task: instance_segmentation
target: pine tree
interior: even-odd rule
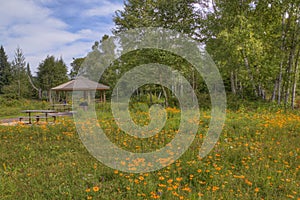
[[[10,84],[11,79],[12,75],[11,74],[11,69],[9,61],[8,63],[8,58],[5,51],[3,46],[1,44],[0,51],[0,94],[3,94],[3,87]]]
[[[12,62],[12,70],[13,78],[12,82],[7,90],[16,93],[18,98],[26,97],[30,97],[31,95],[31,90],[27,76],[26,71],[26,66],[25,57],[23,53],[21,48],[18,47],[15,52],[14,60]]]
[[[51,88],[63,83],[68,80],[67,71],[67,67],[64,62],[62,58],[56,60],[54,56],[47,56],[47,58],[39,64],[37,75],[37,79],[39,86],[42,90],[47,92],[48,99],[50,96],[50,90]]]

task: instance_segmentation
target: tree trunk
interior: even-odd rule
[[[286,105],[287,107],[290,94],[290,85],[292,81],[292,77],[291,76],[294,62],[296,49],[295,32],[292,35],[291,42],[292,42],[290,50],[288,63],[287,70],[286,88],[285,101],[285,107]]]
[[[247,70],[250,81],[251,82],[254,93],[254,94],[257,98],[258,94],[258,92],[255,84],[253,75],[250,68],[249,61],[244,49],[242,50],[242,54],[244,61],[245,66]]]
[[[42,99],[42,89],[38,89],[38,93],[39,99]]]
[[[193,90],[197,96],[196,92],[197,90],[196,86],[197,88],[195,73],[194,72],[194,68],[192,71],[192,77],[193,81],[192,79],[193,85],[192,83],[193,87]],[[196,100],[194,95],[192,95],[193,97],[192,101],[193,99],[193,104]]]
[[[259,97],[261,97],[264,101],[265,99],[265,91],[261,85],[260,83],[258,86]]]
[[[30,70],[28,65],[27,67],[27,76],[32,87],[37,91],[38,91],[38,98],[41,99],[42,99],[42,93],[41,89],[37,88],[34,84],[32,78],[30,74]]]
[[[160,83],[163,93],[165,97],[165,106],[168,107],[169,105],[168,100],[168,96],[166,91],[162,83],[162,78],[160,75]]]
[[[284,105],[287,106],[289,97],[290,95],[290,90],[291,74],[291,67],[289,63],[286,76],[287,77],[286,82],[285,88],[285,92]]]
[[[153,103],[152,94],[151,87],[150,90],[150,94],[149,92],[150,96],[150,105],[154,104]]]
[[[282,87],[283,67],[284,62],[285,58],[285,53],[286,35],[286,30],[288,26],[287,24],[286,29],[285,28],[285,12],[283,12],[282,19],[282,25],[281,23],[282,28],[281,41],[281,45],[280,49],[282,56],[280,64],[280,66],[278,78],[278,96],[277,103],[279,104],[281,103]]]
[[[161,86],[163,91],[163,93],[165,97],[165,106],[168,107],[169,105],[168,100],[168,96],[166,91],[164,87],[165,86]]]
[[[21,85],[20,80],[20,76],[19,74],[18,85],[18,94],[19,100],[21,97]]]
[[[235,79],[234,73],[232,70],[230,74],[231,89],[231,90],[234,95],[236,95]]]
[[[241,88],[239,88],[238,75],[238,74],[236,71],[234,74],[234,83],[236,90],[237,93],[240,93],[241,92]]]
[[[278,82],[279,78],[275,80],[274,85],[273,92],[270,100],[273,102],[275,101],[276,97],[277,90],[278,86]]]
[[[300,48],[299,48],[297,53],[296,56],[295,66],[294,73],[293,81],[292,92],[291,106],[293,110],[295,108],[296,92],[297,85],[298,79],[298,65],[300,54]]]
[[[282,90],[281,85],[282,87],[282,76],[283,62],[284,62],[282,58],[282,60],[280,64],[280,69],[278,79],[278,96],[277,103],[280,104],[281,102],[281,94]]]
[[[294,59],[295,60],[294,65],[294,73],[292,89],[292,93],[291,106],[293,110],[295,108],[296,94],[297,85],[298,79],[298,68],[300,53],[300,47],[299,43],[300,37],[300,22],[298,21],[300,16],[299,12],[300,10],[298,6],[296,10],[296,15],[297,19],[295,22],[295,27],[298,27],[294,30],[293,39],[293,51],[295,56]],[[297,47],[298,48],[298,52],[297,49]],[[296,52],[297,51],[297,54]]]
[[[49,90],[48,92],[47,90],[47,94],[48,102],[51,102],[51,91]]]

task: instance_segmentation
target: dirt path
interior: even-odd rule
[[[8,119],[0,119],[0,123],[7,123],[17,121],[19,121],[19,118],[10,118]]]

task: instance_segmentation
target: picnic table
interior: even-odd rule
[[[57,111],[53,110],[24,110],[20,111],[23,113],[27,113],[28,115],[28,117],[19,117],[19,121],[23,121],[21,120],[27,118],[29,122],[30,125],[32,122],[32,118],[35,118],[38,123],[39,121],[39,120],[43,118],[47,121],[48,121],[48,116],[49,118],[48,114],[50,113],[54,113]],[[33,113],[39,114],[37,115],[32,116],[32,112]],[[42,114],[43,116],[39,115]]]

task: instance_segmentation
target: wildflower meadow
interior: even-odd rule
[[[200,121],[195,120],[199,127],[195,140],[188,150],[177,160],[163,169],[147,173],[129,173],[110,168],[104,165],[92,156],[82,143],[78,135],[72,117],[60,118],[56,124],[36,124],[31,126],[20,124],[13,126],[0,126],[0,165],[0,199],[162,199],[295,199],[300,199],[299,189],[300,185],[300,117],[298,111],[285,111],[279,108],[274,109],[264,108],[251,109],[246,107],[241,107],[237,109],[228,109],[226,120],[221,136],[211,152],[204,158],[199,157],[199,149],[209,127],[210,113],[208,109],[201,109],[200,114]],[[180,120],[180,110],[176,108],[166,108],[168,118],[165,126],[159,133],[152,137],[144,139],[138,139],[123,133],[116,124],[112,115],[107,108],[110,105],[104,105],[97,108],[98,123],[110,140],[121,148],[135,152],[148,152],[160,148],[169,143],[176,134]],[[131,110],[133,120],[139,124],[148,124],[150,115],[144,107],[137,107]],[[83,125],[89,127],[88,123]],[[133,167],[136,163],[131,163]]]

